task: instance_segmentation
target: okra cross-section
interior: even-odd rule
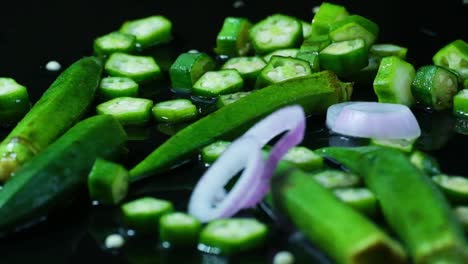
[[[379,29],[378,25],[372,21],[364,17],[357,15],[351,15],[331,25],[329,35],[332,41],[339,41],[350,40],[360,38],[364,40],[368,50],[378,37]]]
[[[407,54],[408,48],[404,47],[398,45],[386,43],[381,43],[383,44],[375,44],[370,47],[369,53],[376,56],[381,57],[379,58],[390,56],[396,56],[405,59]]]
[[[122,25],[119,31],[123,33],[134,35],[136,38],[136,42],[140,48],[144,48],[162,43],[166,43],[170,41],[172,37],[172,24],[170,20],[163,16],[151,16],[149,17],[127,21]]]
[[[204,147],[203,148],[201,152],[201,159],[204,163],[209,164],[213,163],[213,162],[221,156],[224,151],[228,148],[231,143],[232,142],[226,141],[219,140]]]
[[[468,89],[463,89],[454,96],[453,103],[453,113],[459,116],[468,118]]]
[[[216,66],[214,60],[210,56],[205,53],[193,52],[182,53],[182,54],[178,56],[174,63],[172,64],[169,72],[172,86],[173,89],[177,90],[186,91],[190,91],[193,85],[205,72],[214,70]]]
[[[453,176],[444,174],[440,174],[432,177],[433,181],[439,186],[449,200],[454,203],[459,203],[466,204],[468,201],[468,179],[462,176]]]
[[[312,176],[320,185],[326,188],[331,189],[344,188],[355,187],[361,183],[360,178],[354,174],[347,172],[341,171],[339,170],[327,169],[313,174]]]
[[[198,109],[190,100],[186,99],[174,99],[171,100],[160,102],[154,105],[152,112],[156,120],[160,122],[167,123],[177,123],[192,120],[198,116]]]
[[[101,80],[100,85],[98,89],[99,96],[104,100],[108,100],[119,97],[136,97],[138,94],[139,86],[136,82],[129,78],[125,77],[106,77]]]
[[[117,52],[122,52],[127,53],[131,52],[135,49],[136,41],[135,36],[128,34],[117,32],[112,32],[103,36],[95,38],[93,47],[96,54],[101,55],[108,55]]]
[[[96,108],[98,114],[106,114],[114,116],[123,125],[142,125],[148,122],[151,118],[151,108],[153,107],[153,103],[151,100],[142,98],[123,97],[119,97],[100,104]]]
[[[0,125],[8,125],[12,123],[16,122],[22,118],[30,108],[31,103],[29,97],[28,92],[25,86],[18,84],[14,79],[8,78],[0,78]]]
[[[273,56],[291,57],[294,58],[296,57],[299,51],[300,50],[296,48],[293,48],[289,49],[282,49],[274,51],[269,53],[263,57],[266,62],[268,63]]]
[[[433,57],[433,64],[450,68],[457,71],[464,79],[468,79],[468,43],[461,39],[458,39],[448,44],[440,49]]]
[[[315,153],[311,150],[307,148],[302,146],[297,146],[299,147],[294,147],[289,150],[283,158],[285,160],[291,163],[296,167],[306,171],[311,171],[316,169],[320,169],[323,165],[323,158]]]
[[[236,70],[241,74],[242,78],[251,80],[256,78],[260,72],[266,65],[265,61],[260,57],[254,56],[252,57],[238,57],[232,58],[225,62],[221,69],[232,69]]]
[[[152,57],[146,56],[131,55],[123,53],[113,53],[107,61],[105,65],[105,69],[111,76],[126,77],[130,78],[137,82],[142,82],[157,79],[162,75],[160,67]]]
[[[216,104],[217,108],[220,108],[235,102],[236,101],[250,94],[252,92],[239,92],[235,93],[223,95],[222,95],[217,99]]]
[[[302,76],[308,75],[312,73],[309,63],[305,61],[299,59],[276,56],[273,56],[269,63],[267,65],[261,72],[257,78],[255,85],[256,88],[261,88],[269,85],[275,83]]]
[[[136,200],[131,201],[126,203],[121,206],[123,217],[126,223],[129,227],[145,233],[157,233],[159,225],[159,221],[162,216],[169,213],[173,212],[173,206],[171,202],[164,200],[158,199],[151,197],[143,197]]]
[[[217,54],[231,56],[242,56],[248,53],[251,47],[249,39],[249,32],[251,25],[250,21],[246,18],[232,17],[227,17],[224,21],[221,31],[218,34],[216,42],[217,44],[214,50]]]
[[[320,38],[324,36],[328,36],[329,31],[330,29],[330,25],[347,17],[349,14],[345,7],[340,5],[334,4],[327,2],[323,2],[319,7],[318,11],[314,16],[311,25],[311,35],[308,39],[313,39]]]
[[[319,57],[320,67],[324,69],[330,70],[335,72],[339,76],[346,76],[356,72],[363,68],[367,66],[368,62],[368,50],[363,39],[352,39],[354,40],[349,40],[334,42],[329,45],[319,52]]]
[[[129,173],[122,165],[99,158],[97,158],[88,176],[88,189],[91,198],[96,200],[105,204],[117,204],[124,199],[127,193],[129,184]]]
[[[343,202],[359,212],[369,216],[376,216],[378,209],[378,205],[377,200],[375,196],[371,191],[366,188],[345,188],[341,189],[337,189],[332,192]]]
[[[187,214],[179,212],[174,212],[162,216],[159,222],[160,227],[159,232],[160,239],[163,243],[163,246],[176,247],[193,247],[197,245],[200,232],[202,228],[201,222],[197,219]]]
[[[216,97],[223,94],[227,94],[237,92],[242,90],[244,82],[240,74],[235,70],[229,70],[210,71],[201,76],[199,80],[194,84],[193,89],[193,94],[200,96],[207,97]]]
[[[250,31],[250,37],[256,53],[263,54],[280,49],[299,47],[303,39],[302,26],[299,20],[293,17],[280,14],[274,14],[255,24]]]

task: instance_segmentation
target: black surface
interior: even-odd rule
[[[320,1],[270,0],[254,1],[244,0],[245,5],[237,9],[233,7],[233,1],[190,1],[124,0],[104,1],[94,0],[70,1],[44,0],[40,1],[11,1],[3,3],[0,18],[0,76],[12,77],[28,87],[32,100],[36,101],[59,73],[45,70],[45,64],[50,60],[58,60],[64,68],[81,57],[92,54],[92,42],[95,37],[117,29],[126,20],[157,14],[165,15],[174,22],[174,40],[169,47],[154,52],[174,58],[178,52],[196,49],[211,53],[216,37],[225,16],[245,16],[255,22],[270,14],[279,12],[296,16],[307,21],[312,19],[312,7],[318,5]],[[135,263],[226,263],[225,260],[203,258],[195,252],[172,253],[158,249],[154,239],[147,239],[140,243],[133,237],[121,253],[113,253],[101,249],[103,237],[111,232],[124,232],[114,209],[91,206],[84,195],[77,204],[54,214],[50,220],[24,232],[0,240],[0,263],[90,263],[129,263],[133,257]],[[332,1],[336,3],[345,4],[350,12],[366,16],[379,24],[381,31],[378,42],[392,42],[409,48],[408,56],[416,67],[431,63],[432,56],[440,47],[457,38],[468,40],[466,27],[468,20],[467,5],[462,5],[463,0],[451,1],[389,1]],[[444,172],[468,176],[468,137],[453,132],[454,121],[449,113],[434,115],[420,111],[419,116],[426,135],[425,146],[432,145],[428,150],[438,158]],[[288,248],[297,253],[298,263],[312,263],[313,254],[294,246],[297,241],[285,244],[286,239],[278,235],[267,249],[241,257],[230,262],[255,263],[268,263],[276,250]],[[162,187],[153,181],[147,181],[132,188],[133,197],[148,194],[175,200],[177,208],[184,210],[189,191],[159,193],[156,189]],[[131,165],[146,155],[166,137],[157,133],[153,126],[150,131],[152,140],[132,143],[126,165]],[[311,147],[325,146],[328,142],[327,136],[315,122],[309,122],[310,129],[305,144]],[[204,169],[196,164],[190,164],[164,176],[169,177],[188,175],[193,181]],[[358,94],[371,94],[372,86],[362,86]]]

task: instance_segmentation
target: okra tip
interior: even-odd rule
[[[401,245],[395,241],[391,240],[387,236],[383,235],[379,235],[371,237],[368,240],[360,242],[356,246],[361,249],[357,249],[355,253],[351,258],[349,263],[363,264],[367,264],[382,263],[382,260],[385,260],[385,263],[394,264],[402,264],[407,263],[407,255],[405,251]]]

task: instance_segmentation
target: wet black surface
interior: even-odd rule
[[[285,13],[309,21],[312,17],[312,9],[319,1],[273,0],[244,1],[244,5],[239,8],[233,8],[234,1],[159,1],[153,0],[69,1],[45,0],[41,1],[20,1],[10,2],[0,15],[0,75],[11,77],[28,87],[32,100],[36,101],[59,73],[46,71],[45,66],[49,60],[57,60],[64,68],[81,57],[92,54],[92,42],[95,37],[117,29],[126,20],[157,14],[165,15],[174,22],[174,40],[170,45],[149,51],[166,68],[179,52],[195,49],[212,53],[217,33],[225,16],[245,16],[255,22],[272,13]],[[293,251],[299,263],[326,263],[322,256],[305,243],[299,235],[289,237],[280,232],[274,234],[268,247],[230,260],[212,256],[203,256],[195,251],[174,252],[160,249],[155,238],[141,238],[128,235],[122,226],[117,209],[91,205],[85,194],[72,206],[54,213],[47,221],[27,230],[0,240],[0,263],[81,263],[85,262],[100,263],[269,263],[276,250],[285,249]],[[432,55],[441,47],[454,39],[461,38],[467,41],[466,21],[468,13],[467,6],[460,1],[414,2],[410,7],[408,1],[333,1],[345,5],[350,12],[368,17],[379,24],[381,31],[378,42],[392,42],[409,48],[408,56],[416,67],[431,63]],[[439,160],[443,172],[468,176],[468,137],[456,132],[454,128],[456,121],[450,113],[431,113],[416,109],[416,113],[424,132],[418,146],[434,155]],[[158,180],[148,180],[133,186],[129,199],[145,195],[150,195],[173,200],[177,208],[184,211],[191,187],[205,168],[197,162],[191,162],[160,177],[166,179],[163,184]],[[133,140],[128,144],[129,154],[123,161],[128,167],[137,162],[168,137],[152,126],[147,129],[150,140]],[[330,138],[322,126],[324,117],[313,117],[308,120],[308,132],[304,145],[314,148],[328,145],[338,138]],[[106,235],[116,232],[127,235],[128,243],[120,252],[112,252],[102,249],[102,243]],[[356,86],[353,100],[373,98],[372,87],[367,85]],[[173,96],[160,88],[147,87],[147,96],[157,101]],[[252,212],[266,219],[262,213]],[[2,136],[9,131],[2,130]]]

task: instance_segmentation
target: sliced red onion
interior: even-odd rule
[[[414,139],[420,136],[421,130],[415,117],[411,111],[407,106],[399,104],[380,103],[374,102],[359,102],[351,104],[344,105],[334,121],[330,120],[330,126],[331,130],[337,133],[349,136],[366,138],[385,139]]]

